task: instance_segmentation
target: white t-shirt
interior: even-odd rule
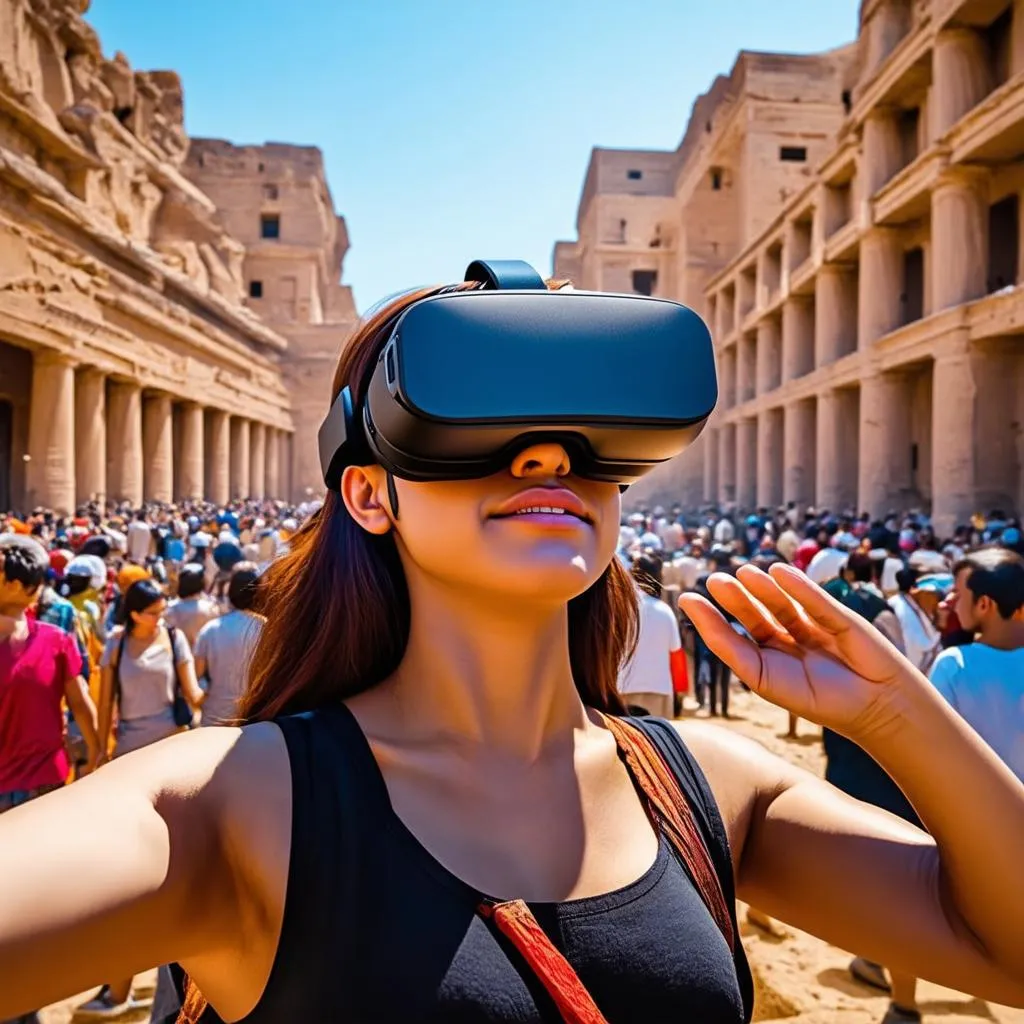
[[[127,528],[127,553],[129,558],[136,563],[143,563],[150,553],[152,541],[152,533],[150,525],[140,520],[133,520]]]
[[[619,693],[650,693],[672,695],[673,689],[670,665],[670,653],[682,647],[677,617],[671,608],[663,601],[646,594],[640,594],[640,625],[638,645],[631,659],[619,672]]]
[[[931,681],[950,704],[1020,779],[1024,780],[1024,648],[1007,651],[977,642],[960,647],[949,648],[939,655],[930,672]]]
[[[249,664],[260,634],[262,621],[259,617],[236,609],[221,617],[208,622],[199,632],[195,649],[196,659],[205,659],[206,673],[210,680],[207,697],[202,708],[202,725],[217,725],[234,719],[238,701],[247,686]]]
[[[917,668],[922,668],[940,642],[940,634],[922,609],[908,596],[900,593],[889,598],[888,603],[897,617],[903,634],[906,656]]]

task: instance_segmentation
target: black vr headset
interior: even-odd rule
[[[556,441],[567,450],[575,475],[627,486],[684,450],[696,439],[718,401],[712,340],[704,322],[686,306],[661,298],[548,289],[534,269],[522,261],[476,261],[468,267],[465,280],[484,282],[484,290],[442,293],[417,301],[400,316],[377,362],[362,402],[355,408],[348,386],[337,398],[319,431],[320,462],[327,488],[337,490],[345,466],[379,464],[388,472],[391,503],[396,504],[391,476],[420,482],[481,478],[505,469],[519,450],[542,441]]]

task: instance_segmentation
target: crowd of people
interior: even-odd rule
[[[92,773],[103,763],[187,729],[233,722],[247,679],[249,660],[259,636],[258,581],[266,566],[287,549],[289,538],[315,506],[292,508],[274,503],[237,502],[219,509],[204,503],[140,508],[85,506],[66,518],[41,509],[26,517],[0,516],[0,813]],[[131,979],[115,979],[76,1011],[81,1020],[115,1018],[146,1007],[153,1000],[133,996]]]
[[[711,573],[732,573],[748,562],[766,570],[775,562],[795,566],[831,595],[866,620],[911,661],[1013,771],[1024,781],[1024,548],[1020,522],[997,510],[958,527],[949,538],[938,537],[924,513],[891,514],[884,520],[791,506],[741,515],[732,510],[707,509],[694,518],[677,508],[634,513],[622,521],[618,556],[634,573],[644,603],[662,598],[660,611],[641,616],[641,640],[634,658],[620,676],[620,690],[634,710],[658,714],[673,704],[678,713],[691,686],[682,658],[685,638],[693,653],[695,706],[710,716],[729,715],[730,671],[681,615],[671,614],[681,593],[693,592],[718,605],[706,584]],[[823,737],[827,780],[849,795],[882,808],[922,828],[921,821],[904,794],[880,766],[852,741],[825,727]],[[916,980],[861,956],[850,962],[850,973],[865,984],[892,993],[888,1024],[921,1019],[916,1000]],[[789,714],[788,738],[796,738],[799,718]],[[772,921],[755,911],[754,923],[771,928]],[[720,607],[739,632],[743,628]]]

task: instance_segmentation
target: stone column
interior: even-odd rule
[[[860,508],[875,517],[884,516],[890,509],[903,509],[911,484],[910,405],[903,380],[898,374],[877,372],[862,378],[860,393],[858,500]]]
[[[758,438],[757,445],[757,506],[762,507],[775,508],[782,502],[783,430],[782,409],[772,409],[760,414],[757,423]]]
[[[816,500],[818,506],[834,511],[841,511],[846,488],[842,480],[844,440],[841,429],[840,394],[834,389],[827,389],[818,395],[817,418],[817,431]]]
[[[729,410],[737,404],[738,391],[737,386],[737,371],[738,357],[736,345],[732,345],[722,351],[719,361],[720,373],[720,391],[723,410]]]
[[[703,503],[716,502],[718,491],[718,484],[719,432],[717,428],[705,429],[704,436],[703,489]]]
[[[26,503],[29,509],[40,506],[62,514],[74,512],[76,496],[75,441],[75,379],[74,363],[62,354],[48,350],[36,350],[33,359],[26,473]]]
[[[230,498],[229,476],[230,454],[230,434],[228,414],[218,409],[209,409],[205,423],[207,430],[206,446],[205,489],[207,499],[219,505],[225,505]]]
[[[757,450],[758,422],[756,418],[749,418],[738,421],[736,433],[736,500],[743,509],[749,510],[755,507],[757,498]]]
[[[134,507],[141,506],[143,499],[142,395],[139,385],[133,382],[111,382],[108,398],[107,462],[108,496],[115,500],[126,500]]]
[[[737,346],[737,372],[736,377],[737,387],[736,400],[737,404],[741,404],[752,399],[755,393],[756,360],[755,344],[745,335],[740,337]]]
[[[162,392],[144,396],[143,405],[144,494],[146,501],[167,503],[173,499],[173,452],[172,409],[170,397]]]
[[[986,39],[980,32],[970,27],[943,28],[936,37],[932,56],[933,82],[930,97],[931,132],[933,140],[941,137],[993,89],[992,61]]]
[[[75,379],[76,500],[80,505],[93,500],[101,502],[105,500],[107,488],[106,483],[107,436],[106,421],[106,379],[104,373],[90,366],[80,371]]]
[[[985,293],[988,263],[988,234],[987,171],[959,166],[946,171],[933,191],[931,198],[931,213],[932,249],[930,263],[932,278],[932,310],[936,312],[982,297]]]
[[[722,505],[735,501],[736,493],[736,429],[734,424],[726,424],[718,429],[719,455],[719,500]]]
[[[805,506],[815,504],[816,454],[816,432],[814,399],[791,402],[785,407],[783,432],[784,460],[783,501]]]
[[[889,181],[903,167],[903,147],[896,110],[881,106],[874,110],[866,117],[863,127],[863,156],[859,174],[861,181],[861,194],[864,199],[869,199]]]
[[[280,467],[280,433],[274,428],[268,427],[266,433],[266,495],[272,499],[282,499],[282,493]]]
[[[959,523],[967,522],[976,509],[974,479],[976,434],[975,427],[975,409],[979,399],[971,364],[969,339],[965,330],[940,340],[935,349],[932,388],[932,486],[933,496],[932,519],[938,536],[948,536]]]
[[[856,349],[857,312],[855,291],[850,287],[850,272],[841,266],[834,264],[825,264],[819,270],[815,280],[815,323],[814,328],[815,342],[814,365],[819,368],[830,364]]]
[[[254,422],[250,423],[250,493],[252,497],[262,499],[267,495],[266,486],[266,429],[263,423]]]
[[[898,230],[876,227],[867,232],[861,240],[858,304],[858,347],[864,350],[899,326],[902,318],[903,254]]]
[[[759,321],[757,331],[756,374],[756,394],[761,395],[769,392],[780,386],[781,381],[781,342],[779,321],[774,316]]]
[[[1011,52],[1010,71],[1011,77],[1024,70],[1024,0],[1014,0],[1011,18],[1011,35],[1010,46]]]
[[[250,421],[232,416],[230,424],[230,495],[232,499],[247,498],[251,495],[250,480]]]
[[[782,312],[781,373],[782,384],[801,377],[813,369],[814,349],[814,341],[813,337],[814,323],[809,303],[803,298],[796,297],[785,300]]]
[[[180,484],[180,497],[184,499],[199,499],[204,497],[204,410],[198,403],[186,402],[181,405],[181,424],[180,449],[177,454]]]

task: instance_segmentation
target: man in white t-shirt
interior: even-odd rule
[[[144,565],[152,547],[152,530],[150,524],[146,522],[145,512],[140,510],[136,513],[136,517],[129,525],[127,529],[127,555],[130,561],[140,565]]]
[[[1024,558],[1006,549],[990,548],[969,555],[955,567],[955,611],[963,628],[977,633],[976,643],[946,649],[933,663],[929,677],[938,690],[1017,776],[1024,781]]]
[[[634,575],[637,579],[640,618],[639,641],[633,655],[620,671],[618,689],[628,707],[639,708],[658,717],[673,719],[673,697],[675,684],[681,684],[685,678],[685,660],[677,617],[672,608],[656,595],[661,589],[661,562],[656,555],[644,555],[634,562]]]

